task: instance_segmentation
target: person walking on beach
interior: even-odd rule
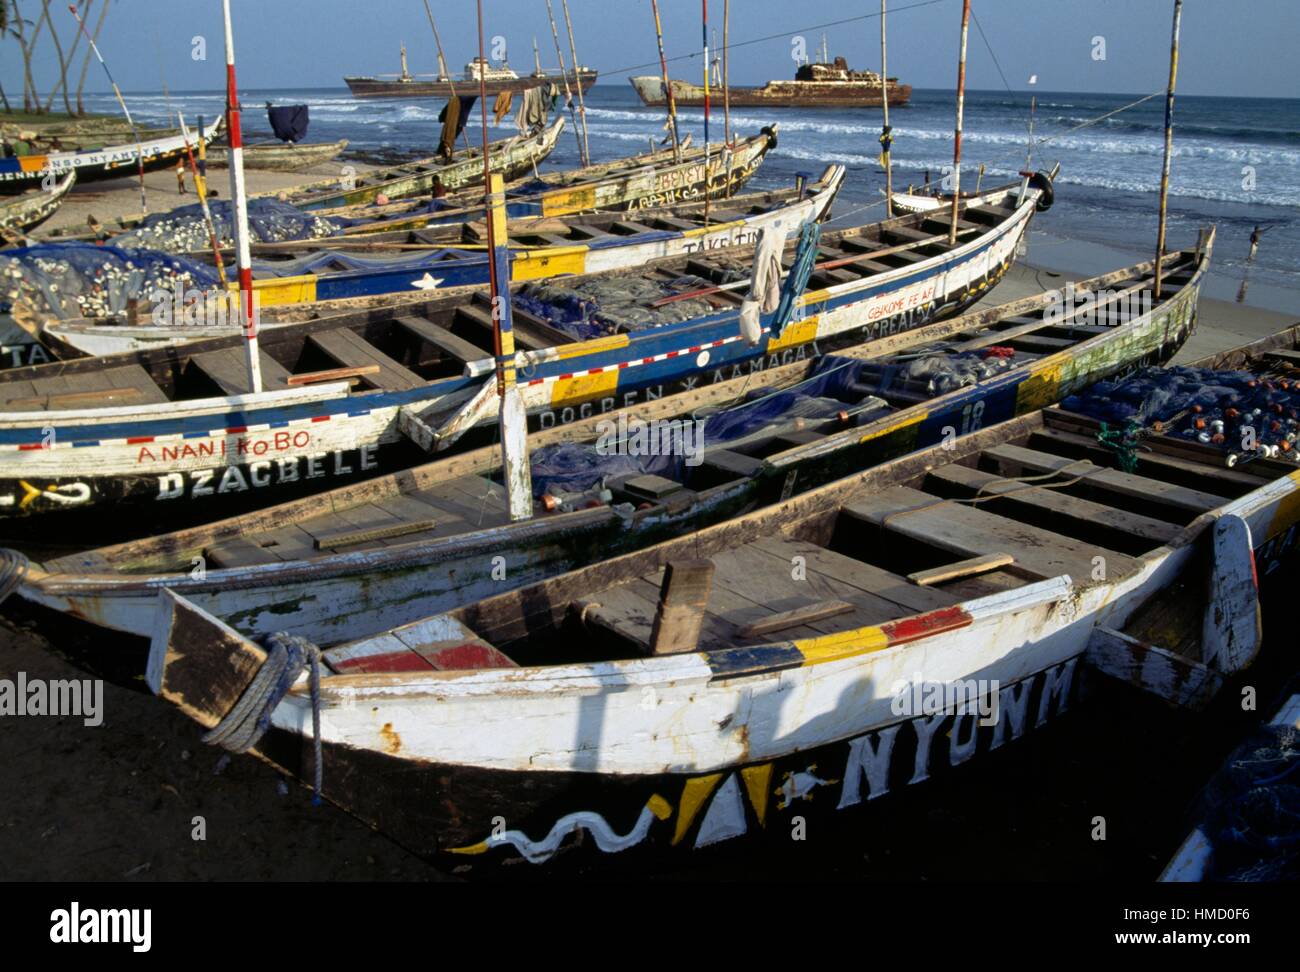
[[[176,174],[178,182],[178,194],[183,195],[187,194],[187,190],[185,180],[185,170],[183,160],[178,160],[176,168]]]

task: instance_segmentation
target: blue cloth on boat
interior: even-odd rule
[[[309,107],[305,105],[281,106],[272,106],[268,104],[267,109],[268,120],[277,138],[287,142],[301,142],[306,135],[309,123]]]

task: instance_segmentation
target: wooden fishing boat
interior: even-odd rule
[[[481,293],[375,307],[265,330],[259,338],[263,391],[248,392],[242,338],[221,338],[153,352],[14,369],[0,373],[0,514],[21,515],[131,499],[154,502],[165,495],[187,503],[215,483],[249,482],[250,464],[276,459],[287,467],[325,455],[335,476],[380,472],[388,459],[408,464],[403,443],[442,449],[476,426],[494,421],[491,301]],[[918,215],[825,234],[805,293],[790,294],[784,308],[762,315],[755,344],[742,337],[740,316],[751,257],[722,250],[621,273],[516,285],[513,297],[519,388],[524,406],[541,423],[552,424],[757,370],[774,356],[809,354],[907,330],[958,313],[981,297],[1006,271],[1038,201],[1033,188],[1017,208],[1004,196],[987,197],[961,209],[956,244],[948,244],[948,214]],[[605,317],[575,325],[563,319],[575,296]]]
[[[152,630],[158,590],[169,588],[250,636],[285,629],[325,645],[363,636],[380,629],[692,530],[837,477],[1040,407],[1098,380],[1173,355],[1194,324],[1197,293],[1210,257],[1208,249],[1169,256],[1171,286],[1162,302],[1144,311],[1127,300],[1150,284],[1150,262],[1079,283],[1079,288],[1111,295],[1091,312],[1061,305],[1062,294],[1049,292],[852,347],[836,356],[781,364],[774,354],[770,368],[531,435],[536,503],[534,519],[510,524],[504,506],[499,447],[491,445],[356,486],[206,525],[63,557],[30,569],[22,594],[52,608],[120,630],[146,635]],[[631,463],[623,459],[644,430],[698,430],[692,461]],[[576,464],[579,476],[556,475],[565,463]],[[258,486],[280,475],[268,466]],[[587,443],[575,453],[554,450]]]
[[[141,156],[146,171],[174,166],[186,153],[186,142],[183,135],[155,138],[145,138],[139,143],[113,145],[95,149],[22,156],[0,159],[0,193],[15,193],[38,187],[48,172],[60,177],[74,171],[80,183],[130,177],[138,173]],[[200,137],[207,143],[217,135],[223,123],[220,118],[195,136],[195,144]]]
[[[919,189],[910,187],[908,192],[895,192],[892,197],[892,209],[898,213],[916,213],[936,210],[943,206],[951,207],[952,193],[923,187]],[[1020,180],[985,190],[961,191],[960,197],[966,199],[981,195],[986,192],[1015,190],[1025,184],[1023,174]],[[1049,179],[1054,183],[1059,174],[1060,166],[1058,162],[1048,173]],[[1050,198],[1046,204],[1052,204]]]
[[[0,201],[0,244],[11,238],[15,238],[41,224],[57,211],[77,179],[76,171],[69,171],[51,190],[39,189],[11,199]]]
[[[1282,702],[1262,726],[1256,727],[1228,758],[1197,800],[1197,822],[1160,875],[1160,882],[1241,881],[1285,881],[1285,846],[1294,843],[1294,829],[1285,827],[1285,816],[1269,812],[1286,798],[1281,791],[1270,792],[1269,788],[1281,783],[1300,757],[1297,746],[1300,730],[1300,692],[1293,690],[1283,694]],[[1253,822],[1265,825],[1262,832],[1254,832]]]
[[[731,200],[708,211],[690,204],[641,211],[634,222],[618,213],[516,221],[510,237],[509,278],[514,283],[561,275],[599,273],[640,267],[657,260],[752,246],[761,232],[795,233],[804,222],[825,220],[846,174],[843,166],[832,165],[810,186]],[[482,225],[458,223],[419,230],[254,246],[253,289],[258,308],[286,307],[300,313],[306,305],[394,294],[433,293],[487,285],[491,258],[485,242],[470,242],[455,236],[478,238]],[[111,354],[241,333],[236,323],[177,328],[168,317],[163,323],[122,320],[116,329],[111,318],[79,319],[73,324],[47,315],[37,336],[48,335],[47,345],[59,358]],[[210,252],[190,255],[211,267]],[[227,289],[237,294],[239,285],[232,280]]]
[[[1294,466],[1264,460],[1239,480],[1212,450],[1173,451],[1154,441],[1137,475],[1119,472],[1117,454],[1100,446],[1098,423],[1049,408],[926,449],[708,529],[326,650],[316,700],[303,677],[286,692],[264,689],[294,651],[285,686],[307,658],[302,643],[272,636],[263,647],[173,590],[158,594],[165,613],[154,633],[147,676],[152,689],[208,730],[221,724],[238,699],[271,726],[254,751],[271,764],[321,786],[324,796],[414,851],[458,864],[551,860],[564,849],[586,860],[621,851],[630,862],[764,834],[785,842],[798,820],[815,829],[820,817],[957,770],[1064,712],[1098,630],[1116,630],[1179,579],[1202,584],[1291,531],[1300,514]],[[1222,648],[1216,634],[1258,611],[1251,591],[1236,598],[1202,600],[1205,655]],[[319,717],[319,762],[313,758],[313,710]]]
[[[436,179],[448,192],[483,184],[484,167],[480,148],[472,148],[459,152],[451,162],[434,157],[374,172],[320,180],[287,190],[277,190],[252,194],[251,198],[262,196],[274,196],[305,210],[315,210],[372,203],[381,195],[393,199],[430,194]],[[559,118],[535,135],[517,135],[488,145],[491,171],[500,173],[508,180],[533,172],[554,150],[564,126],[564,118]]]
[[[244,164],[246,168],[280,171],[297,171],[333,160],[346,149],[349,140],[343,139],[335,142],[323,143],[282,143],[278,142],[256,143],[244,146]],[[223,146],[212,146],[206,152],[208,165],[224,168],[227,164],[227,149]]]

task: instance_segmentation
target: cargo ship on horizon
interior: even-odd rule
[[[566,79],[564,71],[542,71],[539,63],[532,75],[520,76],[503,60],[498,67],[476,57],[466,65],[464,75],[458,78],[451,77],[440,55],[438,75],[412,75],[407,68],[406,51],[404,45],[401,49],[401,75],[345,76],[344,80],[353,96],[359,98],[415,97],[422,98],[447,98],[454,87],[458,94],[475,95],[480,94],[480,74],[490,97],[505,91],[519,92],[553,82],[562,91]],[[566,73],[570,90],[580,83],[585,93],[595,82],[599,73],[584,66]]]
[[[877,72],[850,70],[844,57],[836,57],[832,63],[824,61],[799,65],[793,81],[773,80],[760,87],[730,86],[730,106],[868,107],[882,105],[882,95],[887,91],[890,106],[905,104],[910,98],[912,87],[893,78],[883,79]],[[663,80],[657,76],[636,76],[629,80],[645,105],[660,108],[666,104]],[[673,98],[677,106],[702,106],[706,97],[703,85],[670,78]],[[720,105],[723,95],[720,84],[710,90],[711,101]]]

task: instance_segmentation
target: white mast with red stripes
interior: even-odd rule
[[[257,332],[257,318],[254,307],[246,193],[243,162],[240,111],[234,64],[233,42],[229,0],[222,0],[224,20],[226,63],[227,67],[227,126],[229,142],[229,164],[232,202],[234,209],[234,240],[237,257],[239,296],[239,319],[245,334],[250,392],[257,393],[262,392]]]

